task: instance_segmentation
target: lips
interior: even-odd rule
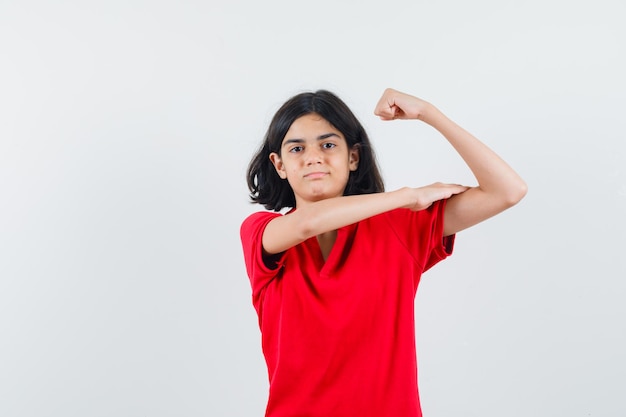
[[[322,178],[328,174],[329,173],[323,172],[312,172],[305,175],[304,174],[304,178],[309,179],[318,179]]]

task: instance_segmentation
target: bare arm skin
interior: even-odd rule
[[[444,225],[444,235],[450,235],[474,225],[503,211],[519,202],[527,192],[527,185],[512,168],[494,152],[476,138],[448,118],[432,104],[415,97],[390,89],[386,89],[377,106],[374,113],[384,120],[405,119],[421,120],[438,130],[448,141],[464,160],[478,181],[478,186],[471,188],[465,192],[452,196],[446,205]]]
[[[309,238],[349,225],[378,214],[398,208],[409,208],[416,211],[425,209],[435,202],[465,191],[468,187],[452,184],[436,184],[418,188],[404,188],[390,192],[339,197],[331,198],[312,203],[298,209],[292,213],[275,218],[266,226],[263,236],[263,247],[266,253],[273,254],[282,252],[300,243]]]
[[[392,89],[386,89],[374,111],[382,120],[407,119],[421,120],[438,130],[449,142],[466,162],[480,185],[470,188],[462,185],[437,183],[417,188],[404,188],[391,192],[330,198],[299,207],[293,213],[275,218],[267,225],[263,235],[263,248],[267,254],[281,253],[311,237],[323,234],[387,211],[399,208],[408,208],[416,211],[425,209],[436,201],[449,198],[445,208],[444,236],[450,235],[476,224],[505,210],[520,201],[526,193],[526,184],[501,158],[476,138],[449,119],[430,103]]]

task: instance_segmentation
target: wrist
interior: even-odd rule
[[[432,126],[436,125],[443,114],[436,108],[433,104],[426,102],[423,108],[418,115],[418,120],[422,121]]]
[[[412,202],[411,199],[411,187],[403,187],[392,192],[395,196],[394,203],[395,208],[405,208],[410,206]]]

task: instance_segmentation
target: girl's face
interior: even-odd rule
[[[359,156],[357,147],[349,148],[343,135],[326,120],[317,114],[313,113],[302,116],[293,122],[282,141],[280,155],[276,153],[270,154],[270,158],[279,176],[288,181],[295,194],[296,207],[301,207],[308,203],[334,197],[342,196],[348,181],[350,171],[354,171],[358,168]]]

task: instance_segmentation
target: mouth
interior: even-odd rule
[[[309,179],[318,179],[322,178],[327,175],[329,174],[325,172],[312,172],[305,175],[304,174],[304,178]]]

